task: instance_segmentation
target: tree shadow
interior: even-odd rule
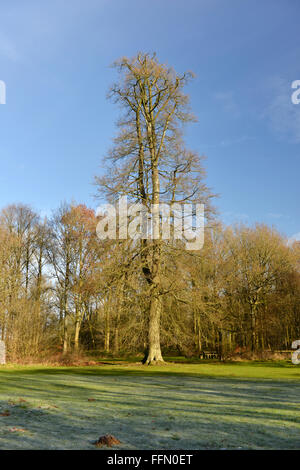
[[[299,449],[300,416],[299,411],[299,384],[289,381],[278,381],[254,380],[219,377],[187,376],[181,374],[147,375],[124,373],[119,375],[90,373],[86,374],[74,373],[69,368],[50,374],[51,370],[39,369],[31,374],[27,371],[4,375],[0,375],[1,410],[9,408],[10,416],[0,417],[0,448],[5,449],[23,448],[38,449],[94,449],[93,443],[101,434],[114,434],[122,442],[121,449],[213,449],[226,448]],[[26,432],[10,431],[11,427],[23,428]],[[17,405],[20,396],[28,402]],[[17,406],[8,404],[9,399],[16,401]],[[92,396],[94,401],[87,401]]]

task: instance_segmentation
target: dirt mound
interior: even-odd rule
[[[104,436],[100,436],[98,440],[94,442],[94,445],[97,447],[107,446],[108,447],[112,447],[112,446],[121,444],[121,442],[116,438],[112,435],[102,435]]]

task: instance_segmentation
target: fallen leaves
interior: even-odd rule
[[[23,433],[27,432],[27,430],[23,428],[13,427],[9,429],[9,432],[18,432]]]
[[[9,405],[12,406],[22,406],[22,404],[28,403],[28,401],[22,398],[17,399],[19,400],[11,400],[11,398],[8,402]]]

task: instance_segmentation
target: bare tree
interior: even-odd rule
[[[149,288],[149,307],[148,352],[144,361],[147,364],[163,361],[160,344],[160,321],[162,309],[162,298],[163,292],[161,278],[162,248],[159,205],[162,201],[171,203],[194,202],[208,202],[210,197],[209,192],[203,181],[204,174],[200,158],[197,154],[186,149],[182,139],[182,124],[196,120],[189,110],[188,97],[182,90],[191,77],[192,73],[177,74],[174,70],[158,62],[155,55],[141,53],[131,59],[123,58],[114,64],[120,75],[120,81],[111,87],[110,96],[125,112],[117,124],[120,130],[108,157],[111,164],[105,177],[96,178],[100,194],[105,190],[108,197],[114,200],[119,196],[126,195],[133,201],[143,204],[149,211],[152,207],[152,239],[142,239],[140,243],[140,251],[142,271]]]

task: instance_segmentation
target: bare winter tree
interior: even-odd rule
[[[114,65],[119,72],[120,80],[110,89],[110,97],[118,104],[124,112],[118,123],[119,132],[108,157],[109,162],[107,176],[96,178],[101,196],[105,191],[108,198],[114,200],[123,195],[127,195],[130,200],[144,205],[148,211],[152,207],[152,239],[140,239],[140,248],[141,268],[148,285],[149,310],[148,351],[144,360],[146,364],[163,361],[160,344],[160,323],[163,291],[161,279],[163,241],[161,239],[159,210],[153,208],[158,208],[161,202],[176,203],[199,202],[208,204],[211,196],[203,181],[204,173],[200,157],[195,153],[186,149],[182,139],[183,124],[196,120],[189,110],[188,97],[182,90],[191,77],[191,73],[178,74],[166,65],[159,63],[155,55],[140,53],[136,57],[119,59]]]

